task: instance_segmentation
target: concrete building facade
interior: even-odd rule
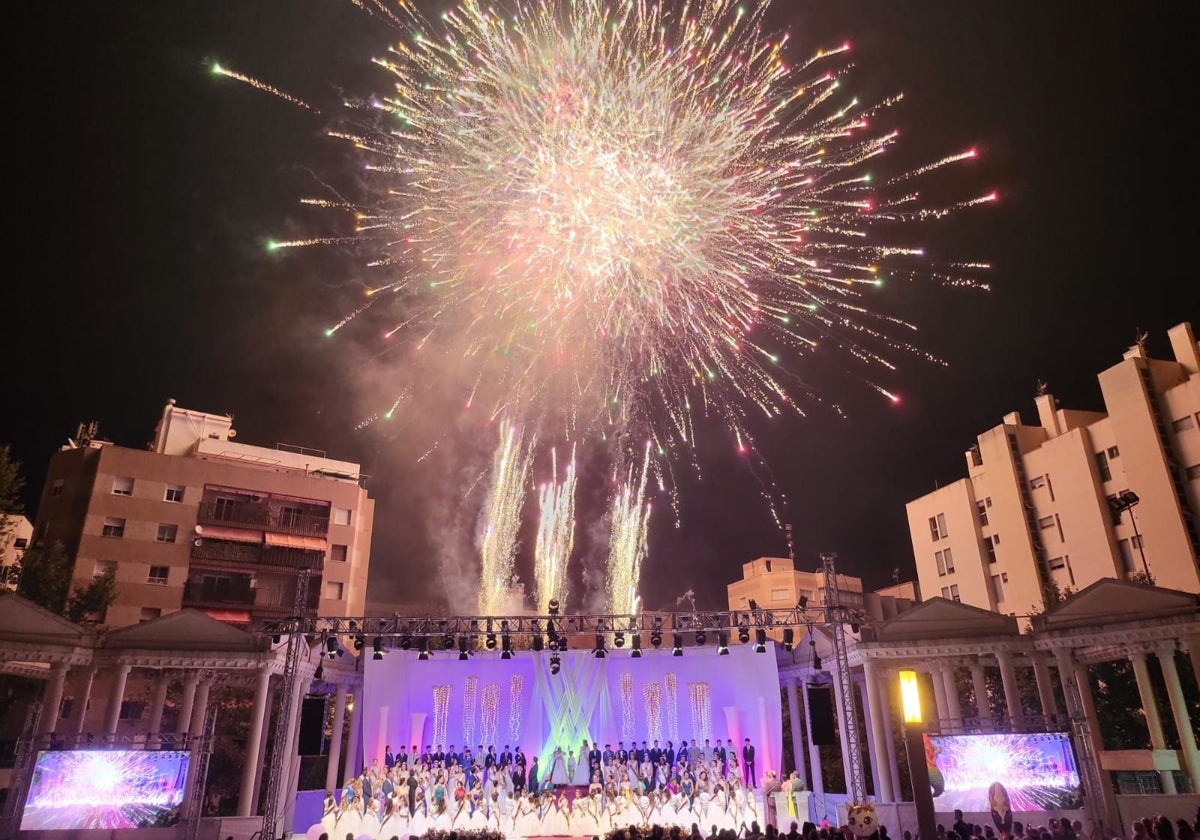
[[[223,621],[240,625],[293,614],[299,569],[309,570],[308,609],[322,615],[358,615],[364,611],[374,503],[365,490],[359,465],[327,458],[324,452],[281,446],[274,449],[235,443],[231,417],[181,409],[171,401],[165,406],[149,449],[132,449],[83,436],[56,453],[50,463],[34,528],[34,544],[59,545],[75,560],[72,587],[84,585],[110,568],[114,569],[118,595],[106,615],[93,617],[110,627],[134,625],[189,607]]]
[[[966,454],[967,476],[908,503],[907,514],[921,592],[1011,615],[1040,612],[1055,600],[1054,592],[1078,591],[1103,578],[1151,578],[1161,587],[1200,593],[1200,367],[1200,351],[1190,323],[1181,323],[1168,331],[1174,361],[1151,359],[1141,343],[1130,348],[1121,362],[1098,374],[1105,412],[1063,409],[1049,392],[1037,395],[1038,424],[1028,426],[1016,411],[1005,416],[1001,424],[981,434]]]
[[[33,525],[26,517],[19,515],[0,516],[0,571],[0,590],[14,591],[18,583],[21,559],[32,538]]]

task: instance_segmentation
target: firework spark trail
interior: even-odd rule
[[[556,450],[552,450],[552,480],[539,488],[540,521],[534,557],[537,605],[540,613],[547,614],[550,600],[556,600],[565,608],[567,592],[566,572],[574,544],[576,467],[575,448],[572,447],[571,456],[563,477],[559,481]]]
[[[222,66],[218,63],[214,63],[211,68],[212,73],[242,82],[258,90],[278,97],[290,103],[316,113],[321,113],[318,109],[301,99],[262,81]]]
[[[652,506],[645,501],[647,482],[650,471],[651,445],[647,443],[640,468],[632,464],[610,503],[610,528],[607,587],[608,611],[613,614],[634,614],[637,610],[637,590],[640,579],[641,566],[647,551],[647,531]]]
[[[480,539],[481,583],[478,604],[480,615],[499,615],[508,612],[507,598],[513,575],[513,566],[518,544],[521,512],[532,463],[532,456],[535,439],[526,440],[522,428],[507,420],[500,424],[500,442],[493,458],[489,496],[484,508],[483,531]]]

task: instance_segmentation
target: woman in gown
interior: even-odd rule
[[[535,810],[532,794],[526,793],[516,799],[511,817],[511,830],[505,833],[513,836],[521,837],[530,835],[529,815]]]
[[[560,747],[556,747],[553,754],[550,771],[546,778],[552,784],[557,787],[570,784],[570,777],[567,771],[566,760],[565,755]]]
[[[322,832],[331,837],[335,836],[335,828],[338,817],[338,807],[335,799],[332,793],[327,793],[324,801],[322,817],[321,820]]]
[[[361,832],[362,817],[357,804],[352,796],[343,799],[341,811],[335,827],[336,836],[343,837],[350,835],[357,837]]]
[[[571,784],[575,786],[585,786],[589,784],[589,780],[594,771],[590,764],[590,746],[588,741],[584,740],[581,746],[575,770],[571,775]]]
[[[365,800],[365,812],[361,822],[359,832],[373,838],[377,838],[379,834],[380,824],[378,813],[378,803],[373,797]]]

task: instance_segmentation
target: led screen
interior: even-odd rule
[[[189,753],[171,751],[69,750],[40,752],[36,763],[21,823],[21,830],[72,829],[119,829],[175,825],[178,820],[187,780]]]
[[[957,809],[969,812],[1002,811],[1006,801],[1011,812],[1075,809],[1082,807],[1081,783],[1069,736],[1065,733],[1039,733],[1035,734],[991,734],[927,737],[926,748],[935,807],[938,811],[947,812]]]

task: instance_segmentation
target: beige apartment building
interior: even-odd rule
[[[33,525],[28,519],[20,515],[0,516],[0,591],[15,591],[19,578],[21,559],[32,537]]]
[[[1181,323],[1168,331],[1174,361],[1151,359],[1141,343],[1130,348],[1121,361],[1098,375],[1105,411],[1063,409],[1049,392],[1036,396],[1037,425],[1026,425],[1017,411],[1004,416],[1003,423],[981,434],[966,453],[967,477],[907,503],[907,514],[921,592],[1020,617],[1046,608],[1046,591],[1078,591],[1103,578],[1126,579],[1148,573],[1160,587],[1200,593],[1198,518],[1200,514],[1200,352],[1190,323]]]
[[[118,597],[101,620],[110,628],[132,625],[188,607],[238,626],[293,614],[300,570],[308,570],[307,608],[323,615],[361,615],[364,611],[374,504],[364,487],[359,465],[327,458],[324,452],[284,446],[266,448],[236,442],[232,417],[182,409],[170,401],[164,408],[149,448],[132,449],[84,436],[52,456],[34,528],[35,545],[60,543],[75,560],[72,587],[83,585],[110,568],[115,572]]]

